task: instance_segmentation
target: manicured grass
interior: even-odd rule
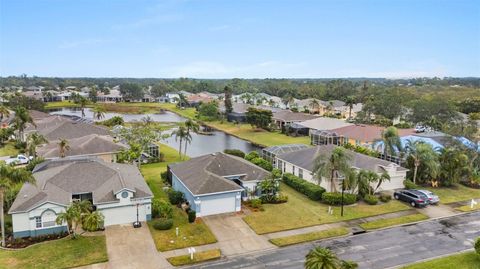
[[[336,206],[333,207],[333,215],[328,215],[328,205],[313,201],[288,186],[281,184],[281,192],[288,195],[288,202],[280,204],[263,204],[265,211],[253,212],[242,219],[258,234],[262,234],[275,232],[322,224],[342,221],[394,212],[411,209],[408,206],[397,201],[391,201],[385,204],[373,205],[360,204],[344,207],[344,217],[340,217],[340,207]]]
[[[11,156],[18,155],[19,151],[14,146],[14,142],[8,142],[6,143],[0,147],[0,156]]]
[[[440,188],[426,188],[438,195],[440,199],[440,203],[446,204],[480,198],[480,189],[470,188],[460,184],[456,184],[453,186],[448,188],[444,187]]]
[[[45,109],[57,108],[68,107],[78,107],[81,105],[77,104],[76,104],[72,101],[59,101],[57,102],[47,102],[45,106]]]
[[[415,214],[399,217],[393,218],[381,219],[361,224],[359,225],[364,229],[369,230],[382,228],[396,225],[414,222],[428,219],[428,217],[422,214],[418,213],[419,214]]]
[[[151,233],[157,248],[159,251],[163,251],[213,243],[217,241],[215,237],[206,224],[201,221],[201,219],[197,219],[195,223],[189,223],[188,221],[187,214],[182,210],[174,206],[173,215],[174,228],[167,230],[157,230],[153,228],[152,223],[148,223]],[[156,198],[168,200],[167,194],[163,190],[164,186],[159,174],[167,170],[167,164],[180,161],[178,153],[176,150],[168,146],[162,144],[160,147],[160,152],[164,153],[166,161],[161,163],[147,164],[141,166],[141,171],[153,193]],[[179,227],[179,235],[177,238],[175,228]]]
[[[272,239],[268,240],[273,244],[277,246],[281,247],[307,242],[323,239],[327,238],[340,236],[345,235],[349,233],[348,229],[344,227],[334,228],[326,230],[321,231],[302,234]]]
[[[429,261],[418,263],[404,267],[402,269],[423,269],[427,268],[438,269],[449,269],[453,268],[472,269],[480,269],[480,255],[479,255],[472,251],[473,252],[467,252],[436,259]]]
[[[478,204],[473,206],[473,207],[472,209],[469,203],[468,205],[465,205],[460,207],[454,208],[457,210],[464,212],[468,212],[473,211],[480,210],[480,205]]]
[[[190,255],[186,255],[178,256],[167,258],[167,261],[171,263],[174,266],[179,266],[198,263],[211,260],[218,259],[221,257],[221,253],[219,249],[212,249],[214,250],[209,250],[197,253],[194,254],[194,259],[192,260],[190,259]]]
[[[0,268],[33,268],[37,269],[44,268],[69,268],[107,261],[108,259],[106,248],[106,241],[105,236],[92,236],[86,237],[80,236],[76,239],[67,238],[36,245],[22,250],[12,251],[0,250]]]

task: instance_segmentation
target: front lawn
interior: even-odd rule
[[[194,254],[194,260],[190,259],[190,255],[184,255],[167,258],[167,261],[171,263],[174,266],[179,266],[191,264],[218,259],[221,257],[221,251],[218,249],[212,249],[214,250],[209,250],[197,253]]]
[[[15,156],[19,154],[19,150],[14,147],[14,142],[8,142],[4,144],[0,147],[0,156]]]
[[[268,240],[273,244],[277,246],[281,247],[307,242],[323,239],[345,235],[349,233],[349,229],[342,227],[338,227],[340,228],[335,228],[314,232],[283,237]]]
[[[468,200],[480,198],[480,189],[470,188],[460,184],[455,184],[454,186],[447,188],[448,187],[437,188],[433,188],[429,187],[427,189],[438,195],[440,199],[440,203],[445,204],[464,201],[468,201]]]
[[[216,239],[210,230],[208,226],[199,219],[194,223],[188,223],[187,214],[182,210],[174,206],[173,217],[174,226],[169,230],[155,230],[150,222],[148,224],[153,238],[157,248],[159,251],[163,251],[200,245],[215,243]],[[167,170],[167,164],[180,161],[177,150],[162,144],[159,151],[165,154],[165,162],[160,163],[146,164],[141,166],[141,171],[154,195],[157,198],[163,199],[168,201],[167,195],[163,189],[164,185],[159,174]],[[177,238],[175,231],[176,226],[179,228],[179,235]]]
[[[0,250],[0,268],[33,268],[37,269],[44,268],[68,268],[86,265],[108,261],[105,236],[92,236],[86,237],[80,236],[75,240],[68,238],[38,244],[22,250],[12,251]]]
[[[383,214],[410,209],[410,207],[397,201],[391,201],[385,204],[373,205],[368,205],[361,203],[357,205],[347,206],[344,207],[344,217],[340,217],[340,207],[336,206],[333,207],[333,215],[328,215],[328,205],[313,201],[284,184],[281,184],[281,192],[288,195],[288,202],[281,204],[263,204],[265,211],[253,212],[249,215],[243,218],[246,223],[258,234],[262,234],[275,232],[322,224],[342,221]]]
[[[415,264],[404,267],[402,269],[423,269],[427,268],[438,269],[449,269],[453,268],[470,269],[480,269],[480,255],[479,255],[472,251],[473,252],[468,252],[449,256]]]
[[[408,223],[415,222],[428,219],[428,217],[422,214],[418,213],[419,214],[414,214],[395,218],[391,218],[381,219],[373,221],[360,224],[360,227],[367,230],[377,229],[396,225]]]

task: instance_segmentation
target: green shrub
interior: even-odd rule
[[[173,214],[173,210],[170,204],[167,202],[163,200],[157,199],[153,199],[152,202],[152,217],[157,218],[157,217],[166,219],[171,218],[172,218]]]
[[[383,193],[381,193],[379,197],[379,200],[384,203],[385,203],[389,202],[392,198],[393,197],[389,194]]]
[[[318,201],[322,199],[322,195],[325,191],[326,190],[322,187],[318,185],[309,182],[289,173],[287,173],[283,175],[283,182],[297,191],[305,195],[310,199],[316,201]]]
[[[122,117],[118,116],[115,116],[107,120],[99,122],[98,124],[101,124],[106,126],[111,127],[118,125],[124,125],[124,121]]]
[[[474,247],[477,254],[480,255],[480,237],[478,237],[475,242],[475,243]]]
[[[196,217],[196,211],[194,210],[189,210],[188,213],[188,219],[189,223],[193,223],[195,221]]]
[[[184,195],[182,192],[178,191],[171,189],[173,190],[168,191],[168,196],[169,200],[172,205],[178,205],[182,203],[185,199],[184,200]]]
[[[263,206],[262,207],[262,203],[261,199],[255,198],[256,199],[251,199],[250,202],[250,206],[253,208],[261,209]]]
[[[401,122],[403,123],[398,123],[394,125],[396,128],[403,129],[411,128],[414,127],[410,124],[406,122]]]
[[[368,194],[364,196],[363,199],[366,203],[370,205],[374,205],[378,203],[378,198],[374,195],[370,195]]]
[[[273,169],[273,167],[271,163],[264,159],[260,157],[258,157],[251,160],[249,161],[256,165],[268,171],[272,171]]]
[[[168,176],[168,171],[165,171],[161,173],[160,172],[160,176],[162,180],[166,181]]]
[[[330,205],[340,205],[342,202],[342,194],[339,192],[324,192],[322,195],[322,202],[323,202]],[[345,193],[344,194],[343,204],[346,205],[354,204],[357,200],[357,196],[355,194]]]
[[[242,151],[238,149],[226,149],[225,148],[224,153],[240,157],[241,158],[245,158],[245,153]]]
[[[280,170],[276,168],[274,168],[271,173],[272,173],[273,178],[278,179],[280,179],[282,177],[282,173],[281,170]]]
[[[173,226],[173,220],[171,219],[158,219],[153,221],[153,227],[157,230],[168,230],[172,228]]]
[[[352,261],[342,260],[341,263],[341,267],[339,268],[344,269],[356,269],[358,268],[358,264],[356,262]]]
[[[284,203],[288,201],[288,195],[281,193],[279,195],[278,193],[277,202],[278,203]]]
[[[253,151],[249,153],[245,156],[245,158],[247,161],[251,161],[252,159],[260,157],[258,153],[259,152]]]
[[[411,181],[409,180],[404,180],[404,182],[403,182],[406,189],[416,189],[419,187]]]

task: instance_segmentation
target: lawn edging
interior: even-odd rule
[[[179,266],[195,264],[197,263],[219,259],[221,258],[221,253],[220,249],[216,248],[218,249],[213,249],[200,252],[194,254],[193,260],[190,259],[190,255],[189,254],[185,255],[175,256],[167,258],[167,261],[174,266]]]
[[[282,237],[270,239],[269,238],[269,242],[279,247],[283,247],[307,242],[315,241],[323,239],[328,239],[342,237],[350,234],[350,230],[345,227],[337,227],[339,228],[334,228],[318,231],[289,236]]]
[[[430,219],[425,215],[421,213],[415,213],[413,214],[399,217],[380,219],[363,223],[359,225],[362,229],[369,230],[378,230],[378,229],[394,227],[404,225],[409,225],[413,223],[416,223],[424,221]]]

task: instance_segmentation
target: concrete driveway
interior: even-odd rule
[[[208,225],[218,241],[218,243],[223,255],[229,256],[230,255],[234,255],[243,254],[260,250],[274,249],[276,247],[268,242],[266,238],[258,235],[242,220],[240,215],[232,214],[224,214],[222,215],[218,215],[203,217],[204,222]]]
[[[162,254],[157,251],[149,230],[146,223],[142,223],[142,227],[135,229],[130,225],[116,225],[107,227],[105,231],[108,257],[109,259],[108,263],[90,266],[85,268],[95,269],[98,268],[126,269],[135,268],[143,269],[152,268],[173,268],[162,256]]]

